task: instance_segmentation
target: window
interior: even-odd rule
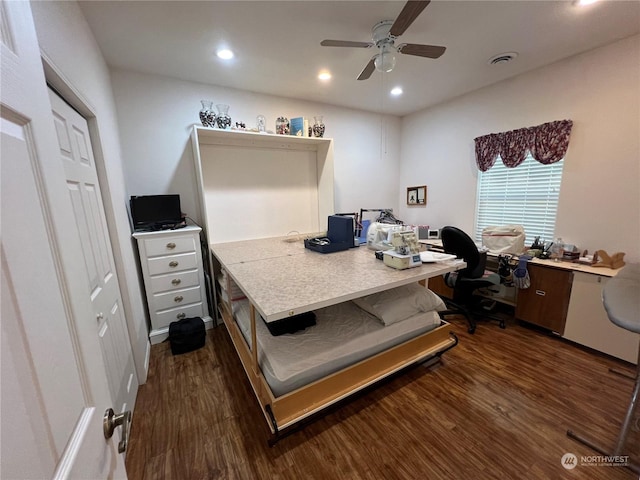
[[[541,164],[528,155],[524,162],[515,168],[506,168],[500,159],[487,172],[479,172],[478,180],[475,240],[480,243],[482,231],[485,227],[512,224],[523,225],[526,233],[526,245],[530,245],[536,236],[540,236],[541,240],[550,241],[554,239],[556,217],[564,160],[548,165]]]

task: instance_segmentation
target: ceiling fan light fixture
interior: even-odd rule
[[[376,55],[374,62],[375,67],[379,71],[387,73],[391,72],[394,68],[396,63],[396,59],[395,52],[393,48],[385,45],[381,49],[380,53]]]
[[[447,50],[444,46],[404,43],[396,46],[395,42],[416,19],[432,0],[421,1],[408,0],[395,20],[386,20],[376,23],[372,29],[372,42],[326,39],[321,41],[320,45],[324,47],[377,48],[377,53],[371,57],[363,69],[357,77],[357,81],[368,80],[375,70],[385,73],[389,73],[396,67],[396,54],[401,54],[434,59],[438,58]]]

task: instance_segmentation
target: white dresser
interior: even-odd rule
[[[134,232],[133,237],[137,240],[151,324],[150,341],[154,344],[164,341],[168,336],[168,329],[171,322],[190,317],[202,317],[207,328],[211,328],[212,320],[209,315],[200,242],[201,227],[188,226],[178,230],[168,230],[148,232]]]

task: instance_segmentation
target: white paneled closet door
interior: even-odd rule
[[[63,168],[78,235],[81,241],[81,257],[86,273],[85,281],[95,320],[96,332],[100,341],[114,406],[117,411],[133,409],[138,384],[128,332],[126,328],[119,286],[107,226],[87,121],[50,88],[49,90],[54,122],[59,146],[59,162]]]
[[[58,143],[29,2],[0,2],[1,88],[0,92],[1,200],[2,235],[0,244],[2,311],[0,396],[2,425],[0,478],[126,478],[123,455],[118,453],[118,432],[110,439],[104,438],[103,417],[108,408],[120,408],[113,404],[95,315],[88,284],[82,242],[77,229],[66,179],[58,157]]]

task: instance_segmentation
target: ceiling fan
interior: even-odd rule
[[[391,72],[395,66],[396,58],[394,54],[398,53],[437,59],[445,52],[446,48],[441,46],[405,43],[395,46],[395,40],[402,35],[428,5],[431,0],[421,1],[415,1],[409,0],[395,21],[387,20],[377,23],[372,29],[372,42],[365,42],[334,40],[323,40],[320,45],[331,47],[345,47],[366,48],[377,47],[379,52],[373,56],[357,78],[359,80],[367,80],[376,69],[383,72]]]

